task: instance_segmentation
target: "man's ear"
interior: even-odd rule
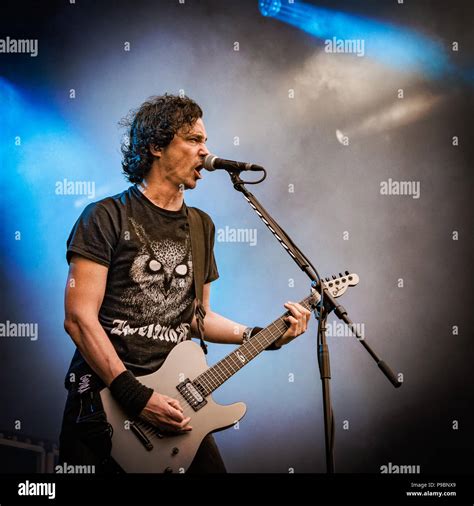
[[[160,157],[162,153],[162,149],[160,148],[156,145],[151,145],[150,143],[149,147],[151,154],[159,158]]]

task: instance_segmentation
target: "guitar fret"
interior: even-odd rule
[[[214,372],[215,370],[215,375],[219,383],[221,382],[222,378],[222,374],[220,368],[220,362],[219,365],[215,367]]]
[[[252,341],[248,341],[249,346],[251,346],[256,352],[257,350],[257,354],[259,353],[258,349],[255,347]]]
[[[218,387],[219,385],[219,379],[215,372],[215,369],[213,368],[209,368],[207,372],[210,380],[211,381],[211,385],[213,388],[213,389]]]
[[[208,391],[210,386],[210,384],[206,378],[204,377],[198,377],[195,381],[201,388],[201,389],[205,395]]]
[[[235,353],[233,352],[229,354],[229,356],[232,360],[233,362],[234,368],[237,367],[238,367],[238,363],[236,359],[235,358]]]
[[[231,361],[232,361],[232,368],[233,374],[238,371],[239,367],[237,366],[239,365],[235,357],[235,355],[233,352],[228,355],[228,356]]]
[[[226,359],[222,359],[218,364],[216,367],[216,368],[218,371],[221,378],[225,380],[226,378],[226,374],[224,360]]]
[[[229,367],[230,373],[228,376],[229,376],[229,379],[235,372],[235,362],[232,353],[230,353],[224,360],[226,361]]]
[[[232,369],[231,367],[232,374],[230,375],[233,375],[239,369],[238,364],[238,363],[235,358],[235,355],[232,353],[228,355],[229,360],[231,360]]]
[[[232,375],[232,364],[228,362],[228,357],[225,357],[222,361],[222,365],[224,369],[224,375],[226,378],[226,379]],[[229,374],[229,366],[230,368],[231,374]]]
[[[219,365],[216,369],[216,373],[219,379],[220,384],[221,384],[226,380],[225,375],[223,375],[221,363],[219,363]]]

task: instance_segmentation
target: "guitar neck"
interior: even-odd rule
[[[194,383],[199,385],[203,393],[207,396],[222,385],[226,381],[256,357],[285,333],[288,328],[287,324],[284,320],[291,313],[288,311],[280,317],[236,349],[196,378]],[[299,303],[307,309],[311,310],[311,304],[319,299],[319,294],[316,292]]]

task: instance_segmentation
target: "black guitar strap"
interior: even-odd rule
[[[199,338],[201,347],[206,355],[207,353],[207,346],[204,340],[204,318],[206,314],[202,301],[203,299],[204,274],[205,266],[205,236],[203,222],[200,214],[194,207],[187,207],[187,215],[190,232],[192,257],[194,275],[195,301],[195,312]]]

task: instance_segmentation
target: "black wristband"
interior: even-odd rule
[[[281,346],[276,346],[275,342],[274,342],[266,348],[266,351],[280,350]],[[264,330],[260,327],[254,327],[251,332],[250,335],[250,337],[252,337],[262,330]]]
[[[146,405],[154,391],[152,388],[147,387],[138,381],[130,371],[126,370],[117,376],[112,382],[109,388],[113,396],[131,418],[134,418],[138,416]]]

